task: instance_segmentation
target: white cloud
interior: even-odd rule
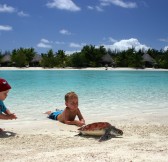
[[[81,50],[78,50],[74,51],[65,51],[66,56],[67,55],[70,55],[77,52],[81,52]]]
[[[79,48],[83,47],[83,44],[79,44],[75,43],[72,42],[72,44],[71,42],[69,46],[73,48]]]
[[[102,12],[104,10],[99,6],[94,7],[97,9],[95,10]]]
[[[51,42],[48,40],[43,38],[39,41],[41,42],[37,44],[37,47],[44,48],[52,48]]]
[[[120,7],[127,8],[136,8],[137,6],[138,5],[134,2],[125,2],[122,0],[99,0],[101,1],[101,5],[103,6],[107,6],[111,4],[113,4]]]
[[[103,12],[104,11],[104,7],[111,6],[109,5],[114,5],[124,8],[136,8],[137,6],[138,5],[134,2],[124,2],[124,0],[99,0],[100,2],[100,4],[93,7],[94,6],[88,6],[87,8],[91,10],[95,10],[94,9],[100,12]]]
[[[117,40],[116,40],[111,37],[109,37],[109,41],[113,43],[117,42]]]
[[[165,46],[163,50],[166,51],[168,50],[168,46]]]
[[[168,38],[160,38],[159,40],[162,42],[168,42]]]
[[[3,26],[4,25],[0,25],[0,30],[7,31],[11,31],[12,29],[12,27],[7,25]]]
[[[18,15],[21,17],[29,17],[29,14],[23,12],[23,11],[19,11],[21,12],[18,12]]]
[[[23,17],[28,17],[29,15],[29,14],[22,12],[24,11],[16,12],[18,11],[16,9],[11,6],[7,6],[6,4],[2,5],[0,3],[0,12],[9,13],[17,12],[17,14],[18,16]]]
[[[7,4],[1,5],[0,3],[0,12],[3,12],[12,13],[16,11],[15,8],[14,8],[10,6],[5,5]]]
[[[44,48],[51,48],[53,47],[49,44],[46,44],[42,42],[41,42],[37,44],[37,47]]]
[[[109,45],[104,45],[105,48],[113,50],[117,50],[121,51],[126,50],[129,48],[135,48],[136,51],[141,50],[139,49],[146,50],[150,48],[150,47],[147,46],[140,43],[137,39],[133,38],[132,38],[125,40],[121,40],[117,42],[113,43],[115,44]]]
[[[55,44],[60,45],[65,44],[65,42],[57,41],[55,41]]]
[[[67,31],[69,30],[63,29],[59,31],[61,34],[66,35],[71,35],[71,32]]]
[[[88,9],[91,10],[96,10],[100,12],[104,11],[102,7],[103,6],[93,6],[95,7],[91,6],[87,6]]]
[[[80,11],[81,10],[80,7],[79,7],[71,0],[52,0],[52,2],[47,3],[47,7],[52,8],[57,8],[62,10],[75,11]]]
[[[87,7],[89,10],[93,10],[95,8],[91,6],[87,6]]]
[[[42,37],[41,42],[46,43],[50,43],[49,40],[43,38]]]

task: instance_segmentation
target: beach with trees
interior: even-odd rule
[[[96,47],[93,45],[84,45],[81,51],[75,52],[71,54],[66,54],[64,50],[53,51],[52,48],[45,53],[40,54],[36,52],[34,48],[24,48],[20,47],[19,49],[15,49],[11,51],[0,52],[0,63],[1,67],[32,67],[55,68],[59,68],[72,67],[72,68],[103,67],[107,66],[110,67],[114,67],[137,68],[157,68],[168,69],[168,51],[162,50],[150,49],[146,50],[146,51],[142,49],[137,51],[133,48],[130,48],[126,50],[120,51],[116,50],[114,51],[107,49],[103,46]]]

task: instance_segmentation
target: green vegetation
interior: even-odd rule
[[[15,49],[12,51],[11,60],[16,67],[22,67],[29,66],[29,63],[33,60],[33,56],[34,57],[36,53],[34,49],[33,48],[23,49],[25,48],[21,48],[19,49]]]
[[[150,67],[163,68],[168,69],[168,50],[166,51],[160,50],[160,51],[153,49],[149,49],[146,51],[141,50],[137,51],[133,48],[123,51],[111,51],[110,49],[106,50],[103,45],[98,48],[92,45],[87,45],[82,48],[80,52],[76,52],[70,55],[66,55],[64,50],[59,50],[55,52],[51,49],[46,53],[37,54],[37,52],[35,52],[34,48],[23,48],[15,49],[11,52],[7,51],[3,54],[0,50],[0,62],[1,66],[13,66],[17,67],[36,66],[40,66],[46,68],[62,67],[60,68],[68,67],[73,67],[77,68],[90,67],[99,67],[107,65],[109,66],[122,67],[126,67],[139,68]],[[144,58],[144,54],[145,54],[149,55],[147,59]],[[110,60],[109,58],[110,55]]]

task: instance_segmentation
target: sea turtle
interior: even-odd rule
[[[111,138],[112,137],[118,136],[122,136],[123,135],[123,131],[111,125],[110,123],[106,122],[96,122],[94,123],[93,123],[83,126],[78,129],[79,131],[79,135],[84,135],[97,136],[101,136],[99,140],[99,142],[107,140]]]

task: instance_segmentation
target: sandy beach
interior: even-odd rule
[[[123,137],[113,138],[107,141],[102,142],[98,142],[99,137],[86,137],[76,136],[78,133],[78,127],[74,126],[70,126],[51,120],[46,120],[42,122],[38,121],[34,121],[33,123],[27,123],[13,124],[5,122],[9,124],[6,124],[0,126],[6,129],[4,132],[0,134],[0,147],[1,151],[0,155],[1,161],[6,162],[10,161],[11,162],[27,162],[31,161],[36,162],[53,162],[55,161],[60,162],[64,162],[68,161],[73,162],[79,161],[92,162],[112,162],[110,161],[119,162],[139,162],[143,161],[148,162],[166,162],[168,158],[168,116],[150,115],[152,116],[145,116],[137,117],[133,116],[128,119],[124,118],[109,120],[110,123],[118,128],[122,129],[124,133]],[[88,120],[88,124],[94,121]]]
[[[92,67],[84,68],[73,68],[69,67],[63,68],[50,68],[34,67],[30,67],[26,68],[28,67],[23,68],[11,67],[0,67],[0,70],[106,70],[106,68],[105,67],[101,67],[91,68]],[[142,71],[140,70],[147,71],[168,71],[168,69],[164,69],[148,68],[141,69],[129,68],[123,68],[119,67],[115,68],[111,67],[108,67],[107,70],[115,70],[113,71],[117,70],[115,71],[128,70],[137,70]]]

